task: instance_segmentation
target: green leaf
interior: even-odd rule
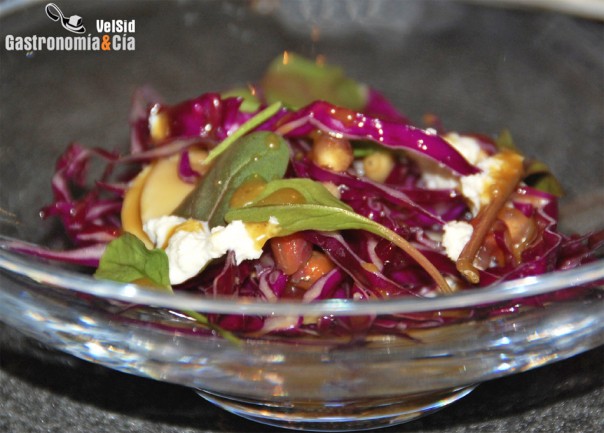
[[[385,227],[354,212],[349,206],[332,195],[321,183],[307,179],[281,179],[267,183],[266,187],[251,204],[244,207],[229,210],[226,215],[226,221],[241,220],[245,222],[267,222],[271,216],[277,218],[279,222],[279,237],[296,232],[307,230],[334,231],[349,229],[363,229],[379,235],[384,235]],[[295,203],[274,203],[271,199],[277,192],[291,189],[297,192],[303,199]]]
[[[514,151],[518,152],[511,133],[508,129],[503,129],[499,134],[495,140],[495,144],[500,151],[505,149]]]
[[[523,181],[528,185],[551,194],[559,197],[563,195],[564,193],[561,183],[557,179],[546,164],[540,161],[528,158],[525,162],[525,173]],[[512,136],[509,130],[502,130],[496,139],[496,144],[499,150],[509,149],[518,152]]]
[[[256,96],[252,92],[249,88],[245,87],[237,87],[221,93],[221,98],[224,99],[230,97],[239,97],[243,99],[243,101],[239,109],[244,112],[254,112],[258,110],[260,106],[260,102]]]
[[[183,313],[193,318],[197,322],[209,329],[215,332],[221,336],[226,340],[236,345],[241,345],[241,340],[231,332],[224,329],[210,322],[206,315],[191,310],[187,310]]]
[[[525,176],[524,180],[526,184],[538,189],[554,195],[560,197],[564,194],[563,188],[558,180],[551,172],[548,166],[544,163],[534,160],[528,160],[525,169]]]
[[[403,238],[391,230],[365,217],[356,213],[347,205],[332,195],[321,183],[306,179],[285,179],[269,182],[264,189],[252,203],[240,208],[230,209],[225,216],[227,221],[241,220],[246,223],[261,223],[268,222],[272,218],[278,219],[278,229],[274,236],[283,236],[305,230],[334,231],[353,229],[364,230],[375,234],[392,242],[404,251],[420,264],[435,280],[443,292],[451,292],[451,289],[440,273],[426,257]],[[291,197],[296,195],[278,193],[286,189],[294,190],[302,200],[298,199],[288,203],[278,203],[270,198],[275,197]]]
[[[184,200],[175,211],[175,215],[207,221],[211,227],[222,225],[234,191],[247,180],[255,176],[259,176],[267,181],[283,177],[289,162],[289,146],[283,138],[271,132],[262,131],[251,133],[238,140],[221,154],[211,169],[199,182],[195,188]]]
[[[136,282],[142,282],[152,288],[172,292],[169,279],[168,258],[165,252],[161,249],[148,250],[143,242],[134,235],[129,233],[125,233],[109,243],[100,261],[99,266],[94,275],[97,279],[105,279],[127,283]]]
[[[208,164],[225,151],[230,146],[240,138],[263,123],[275,114],[281,107],[281,102],[276,102],[248,120],[237,129],[233,134],[229,136],[209,152],[208,156],[204,159],[203,164]]]
[[[316,100],[323,100],[339,106],[355,110],[361,110],[365,107],[368,97],[368,91],[366,86],[347,77],[340,68],[317,63],[296,54],[289,53],[274,60],[270,65],[261,83],[265,97],[269,103],[279,101],[294,109],[298,109]]]
[[[137,283],[151,289],[173,293],[169,279],[169,265],[168,258],[164,250],[160,249],[149,250],[135,235],[127,232],[109,243],[100,261],[99,267],[93,276],[98,279],[103,279],[127,283]],[[233,334],[211,323],[205,315],[192,311],[183,312],[203,326],[215,332],[233,344],[241,344],[240,340]]]

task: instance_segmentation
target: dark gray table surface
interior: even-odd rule
[[[124,374],[53,351],[0,324],[0,432],[22,433],[137,432],[175,433],[272,432],[285,431],[241,419],[207,403],[189,389]],[[569,359],[483,384],[466,398],[430,416],[402,425],[380,430],[385,433],[464,432],[534,432],[563,433],[604,431],[604,346]]]

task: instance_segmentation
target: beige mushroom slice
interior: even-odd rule
[[[179,178],[178,173],[179,155],[175,155],[157,161],[152,164],[152,168],[147,178],[140,198],[141,220],[142,224],[152,219],[171,214],[188,194],[195,188],[195,184],[185,182]],[[196,171],[204,175],[207,169],[202,163],[207,154],[204,150],[192,149],[188,152],[192,168]]]
[[[121,213],[122,224],[123,230],[133,234],[143,241],[148,248],[154,248],[153,244],[143,229],[143,224],[151,219],[171,214],[181,202],[194,188],[195,184],[185,182],[178,177],[179,154],[170,157],[158,160],[143,169],[132,182],[126,192]],[[207,151],[199,149],[189,149],[190,162],[193,169],[203,175],[207,172],[208,167],[202,164],[207,155]]]
[[[151,170],[152,166],[148,166],[143,169],[131,183],[125,194],[122,207],[121,213],[122,229],[136,236],[143,241],[148,248],[153,248],[153,244],[142,228],[141,215],[141,208],[140,206],[142,191]]]

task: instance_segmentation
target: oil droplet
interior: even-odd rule
[[[341,122],[345,127],[351,127],[357,125],[358,121],[362,121],[363,117],[361,116],[357,116],[357,113],[352,110],[342,107],[335,108],[331,108],[330,112],[334,118]]]
[[[280,143],[279,136],[275,135],[277,134],[267,134],[265,141],[266,146],[270,149],[278,150],[280,147]]]

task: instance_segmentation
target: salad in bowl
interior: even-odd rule
[[[507,130],[496,136],[448,130],[436,115],[426,115],[422,127],[415,125],[377,90],[347,76],[340,68],[286,51],[269,65],[263,77],[246,87],[222,89],[176,103],[167,103],[151,88],[140,88],[134,96],[130,118],[130,148],[111,151],[72,143],[58,159],[52,182],[53,199],[40,211],[43,219],[58,218],[72,246],[58,250],[5,238],[1,246],[14,263],[42,259],[41,268],[57,262],[78,267],[77,277],[62,269],[43,279],[31,269],[20,274],[40,284],[76,289],[75,319],[91,308],[108,330],[107,353],[100,357],[72,344],[67,351],[116,368],[194,387],[206,398],[242,416],[284,426],[324,429],[364,428],[401,422],[429,412],[467,394],[478,381],[544,362],[547,354],[532,347],[503,362],[500,353],[477,360],[494,342],[484,335],[506,335],[510,328],[526,330],[506,339],[513,352],[555,310],[575,324],[578,305],[602,313],[602,279],[601,261],[604,231],[569,235],[558,231],[558,199],[563,189],[545,164],[521,152]],[[123,332],[135,333],[140,341],[154,340],[148,348],[115,342]],[[587,343],[565,349],[568,356],[601,340],[601,333],[593,329]],[[407,371],[389,384],[390,372],[403,368]],[[577,284],[578,270],[590,275]],[[541,352],[542,362],[527,354]],[[535,345],[560,337],[549,335]]]

